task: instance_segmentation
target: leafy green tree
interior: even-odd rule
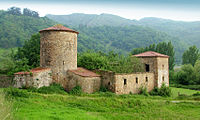
[[[190,64],[186,64],[182,66],[180,71],[177,72],[176,77],[177,80],[179,84],[187,85],[191,84],[195,84],[196,76],[194,71],[194,67]]]
[[[194,46],[189,47],[189,49],[184,52],[182,58],[182,64],[192,64],[194,67],[195,62],[199,59],[199,52],[198,48],[194,45]]]
[[[194,73],[196,76],[195,84],[196,82],[196,84],[200,84],[200,60],[197,60],[194,66]]]
[[[34,67],[38,67],[40,63],[40,35],[39,33],[37,34],[32,35],[31,39],[27,41],[25,41],[25,43],[23,47],[19,48],[18,49],[18,50],[15,56],[15,60],[20,60],[24,59],[24,58],[28,60],[27,65]]]
[[[8,9],[8,13],[10,14],[17,15],[21,15],[21,9],[17,7],[12,7]]]

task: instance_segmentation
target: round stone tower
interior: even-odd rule
[[[52,71],[52,77],[54,82],[57,82],[62,84],[63,85],[66,80],[66,74],[67,70],[72,70],[77,69],[77,38],[78,32],[75,31],[71,29],[65,27],[61,25],[55,25],[55,26],[44,29],[40,31],[40,67],[50,67]]]

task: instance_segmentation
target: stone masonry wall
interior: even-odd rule
[[[13,80],[14,76],[0,76],[0,88],[3,88],[10,87],[14,85],[14,81]]]
[[[77,69],[77,33],[75,33],[64,31],[44,31],[39,34],[41,34],[40,43],[40,66],[43,67],[49,67],[52,69],[52,73],[53,81],[61,84],[64,86],[65,86],[66,76],[66,71],[70,69],[70,70]]]
[[[145,73],[126,74],[115,74],[115,92],[116,94],[120,94],[139,93],[140,91],[139,92],[140,87],[146,87],[147,89],[147,91],[151,91],[154,87],[154,74],[149,72],[147,72]]]
[[[101,86],[102,86],[113,92],[115,91],[115,85],[114,87],[115,80],[115,76],[114,78],[115,73],[111,71],[96,70],[95,72],[99,73],[101,76]]]
[[[169,71],[168,58],[157,57],[159,58],[157,58],[158,64],[158,68],[157,66],[158,70],[158,87],[162,87],[161,86],[163,82],[166,86],[169,86]]]
[[[149,73],[150,72],[154,73],[154,86],[157,86],[158,73],[157,68],[157,63],[158,65],[157,60],[157,58],[155,57],[143,57],[139,59],[143,62],[141,63],[148,64],[149,64],[150,69]]]
[[[51,75],[52,73],[50,69],[48,70],[42,71],[30,74],[19,74],[15,75],[14,81],[15,81],[14,87],[20,88],[25,87],[32,87],[39,88],[45,86],[49,86],[52,82],[52,77]]]
[[[88,93],[92,93],[98,91],[99,91],[101,83],[101,78],[99,77],[83,77],[75,74],[71,72],[68,72],[67,75],[68,82],[67,83],[67,87],[65,87],[67,91],[68,91],[72,90],[75,86],[79,85],[82,89],[83,92]]]

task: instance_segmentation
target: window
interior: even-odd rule
[[[148,82],[148,77],[146,77],[146,82]]]
[[[127,83],[127,79],[124,79],[124,85],[128,84]]]
[[[136,82],[138,85],[138,77],[136,77]]]
[[[147,72],[151,71],[150,70],[150,68],[149,64],[145,64],[146,73]]]
[[[108,82],[108,86],[110,86],[110,82]]]
[[[162,80],[164,83],[164,77],[163,75]]]

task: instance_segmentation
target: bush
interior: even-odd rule
[[[66,92],[63,87],[59,84],[54,83],[49,86],[44,86],[40,88],[36,89],[37,88],[28,88],[27,90],[31,92],[36,92],[46,94],[55,94],[53,93],[60,94],[66,94]]]
[[[200,93],[198,92],[196,93],[194,93],[193,96],[200,96]]]
[[[149,96],[149,94],[147,90],[147,88],[142,86],[142,87],[139,88],[140,91],[139,94],[147,96]]]
[[[159,89],[160,88],[156,87],[150,92],[150,95],[154,96],[158,96],[159,94]]]
[[[168,87],[164,84],[162,84],[161,88],[159,88],[155,87],[150,93],[150,95],[157,96],[155,95],[161,96],[170,97],[172,93],[170,88]]]
[[[81,95],[82,93],[82,88],[79,86],[77,86],[73,88],[69,93],[73,95]]]
[[[108,90],[106,87],[102,86],[101,86],[99,91],[102,92],[107,92]]]
[[[24,90],[21,90],[17,88],[10,87],[10,88],[4,90],[4,92],[7,98],[8,97],[22,97],[26,98],[30,97],[31,94]]]

